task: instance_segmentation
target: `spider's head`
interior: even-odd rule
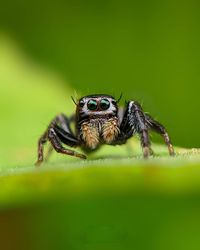
[[[93,118],[104,117],[112,117],[117,115],[118,107],[117,102],[114,97],[113,97],[109,95],[100,94],[96,95],[89,95],[81,98],[77,104],[77,112],[80,118],[93,117]]]

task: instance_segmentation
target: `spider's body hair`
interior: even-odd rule
[[[107,119],[93,119],[86,121],[82,123],[81,128],[80,136],[87,148],[91,149],[95,149],[101,144],[110,144],[115,141],[119,133],[118,119],[115,117]]]
[[[105,143],[110,144],[115,141],[116,137],[117,138],[120,131],[118,124],[118,119],[116,117],[108,119],[103,125],[102,128],[102,136],[105,142]]]

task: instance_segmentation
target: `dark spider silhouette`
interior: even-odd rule
[[[128,139],[136,134],[139,134],[144,158],[146,158],[153,153],[150,146],[149,134],[149,130],[152,130],[160,134],[163,138],[168,147],[169,154],[173,156],[174,154],[174,150],[167,132],[163,125],[156,121],[149,115],[143,112],[141,105],[137,102],[133,101],[128,101],[124,109],[118,107],[118,101],[113,97],[109,95],[100,94],[96,95],[89,95],[81,98],[76,104],[76,114],[69,118],[62,114],[55,117],[39,140],[38,145],[38,159],[35,165],[39,165],[43,160],[43,148],[45,143],[49,141],[54,149],[59,153],[74,156],[81,158],[86,159],[86,156],[73,150],[64,148],[62,144],[72,147],[81,147],[86,153],[98,149],[103,144],[117,145],[126,143]],[[75,133],[71,130],[70,125],[73,121],[75,124]]]

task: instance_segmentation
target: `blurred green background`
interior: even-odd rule
[[[9,35],[18,43],[28,56],[55,71],[63,77],[63,83],[68,82],[72,88],[83,94],[98,93],[110,93],[118,97],[122,91],[125,99],[136,99],[143,103],[144,109],[161,120],[167,126],[175,144],[187,147],[199,147],[199,139],[197,135],[200,119],[196,113],[199,105],[198,101],[200,76],[199,72],[200,42],[199,23],[200,25],[199,4],[196,0],[186,1],[171,0],[167,1],[95,1],[62,1],[20,1],[5,1],[1,3],[0,14],[0,23],[1,31]],[[69,96],[66,91],[66,98]]]
[[[51,1],[10,1],[0,3],[0,189],[0,241],[2,250],[13,249],[67,249],[82,250],[161,249],[199,249],[200,211],[200,149],[187,150],[183,148],[200,147],[198,135],[200,120],[198,113],[200,42],[199,26],[200,22],[199,9],[200,5],[196,0],[186,1],[103,1]],[[148,161],[141,160],[141,151],[138,140],[131,140],[127,145],[119,147],[104,147],[85,161],[54,154],[49,163],[36,170],[33,164],[36,159],[36,147],[38,138],[52,118],[61,111],[71,115],[75,108],[69,96],[76,96],[75,91],[79,96],[94,93],[108,93],[117,97],[123,92],[122,106],[125,100],[132,99],[140,101],[145,109],[166,126],[176,147],[177,158],[169,159],[165,145],[153,144],[156,156]],[[152,141],[161,141],[155,134]]]

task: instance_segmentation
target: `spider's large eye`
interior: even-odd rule
[[[97,108],[97,101],[92,99],[88,101],[87,106],[89,110],[96,110]]]
[[[110,104],[109,100],[105,99],[102,99],[100,102],[100,106],[102,110],[107,110],[110,106]]]

